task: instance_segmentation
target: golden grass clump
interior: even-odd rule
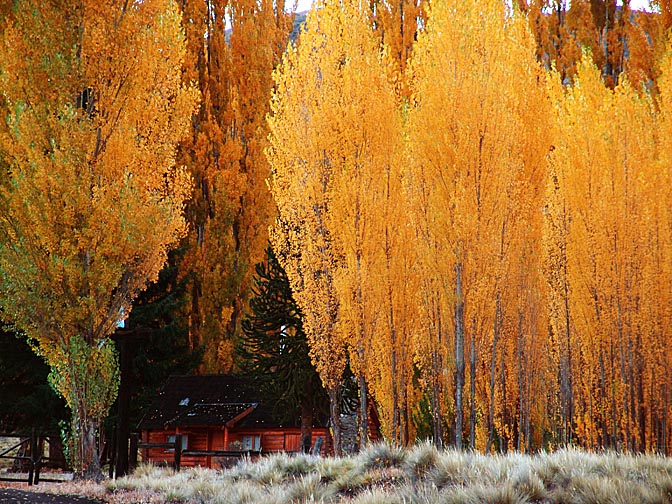
[[[672,504],[672,461],[665,457],[650,455],[637,456],[607,452],[600,454],[571,449],[531,456],[522,454],[486,455],[465,451],[439,450],[427,442],[407,449],[381,444],[373,444],[354,457],[314,457],[306,455],[274,454],[254,460],[243,459],[235,466],[224,470],[184,469],[180,472],[142,465],[133,475],[108,483],[103,498],[110,504],[169,502],[187,504],[293,504],[310,503],[333,504],[629,504]]]

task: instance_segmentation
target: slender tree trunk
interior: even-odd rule
[[[342,454],[341,419],[340,418],[341,413],[340,408],[340,394],[337,385],[329,387],[328,393],[330,404],[330,417],[332,429],[334,456],[341,456]]]
[[[661,424],[661,442],[662,448],[660,451],[666,455],[669,455],[667,440],[668,442],[667,423],[668,402],[669,392],[667,387],[664,387],[663,398],[663,402]]]
[[[610,351],[610,363],[611,395],[611,419],[610,417],[611,425],[612,448],[617,450],[621,448],[620,446],[618,422],[617,402],[616,395],[615,379],[616,377],[614,344],[612,341]]]
[[[465,379],[464,344],[463,298],[462,287],[462,264],[459,258],[455,265],[456,279],[456,283],[455,292],[456,296],[455,317],[455,352],[456,374],[455,409],[455,446],[458,450],[462,450],[463,420],[464,409],[463,400],[463,391]]]
[[[395,442],[400,442],[401,435],[400,416],[399,380],[399,376],[397,352],[397,337],[393,313],[391,285],[388,282],[388,301],[389,305],[388,312],[388,321],[390,333],[391,361],[391,379],[392,401],[393,410],[392,421],[392,437]],[[404,386],[404,382],[402,380],[402,390]]]
[[[522,309],[519,305],[518,316],[517,353],[518,355],[518,392],[519,396],[518,405],[518,422],[517,443],[516,448],[519,452],[523,452],[524,440],[524,424],[528,414],[526,405],[527,401],[527,395],[525,389],[525,382],[524,377],[525,373],[528,369],[528,360],[524,357],[523,348],[523,314]]]
[[[402,374],[401,401],[401,419],[400,430],[401,442],[403,446],[408,446],[410,442],[408,404],[406,381],[405,370],[407,368],[403,367],[404,371]]]
[[[609,431],[605,412],[608,399],[606,390],[604,356],[602,350],[600,350],[599,355],[600,379],[600,385],[599,400],[601,407],[601,411],[602,411],[600,420],[601,426],[601,446],[608,447],[610,446],[609,435]]]
[[[360,408],[360,426],[359,424],[360,449],[367,445],[369,441],[368,402],[368,387],[364,375],[360,373],[359,380]]]
[[[565,344],[561,361],[561,388],[563,411],[563,444],[567,445],[572,442],[573,432],[573,379],[572,356],[571,334],[569,297],[568,272],[566,252],[563,255],[563,269],[564,319],[565,325],[564,330]]]
[[[501,368],[500,373],[502,396],[501,402],[502,406],[502,424],[507,426],[511,424],[508,407],[509,402],[508,399],[508,391],[506,377],[505,355],[503,351],[501,354],[500,364]],[[508,453],[510,438],[506,431],[499,437],[500,441],[500,453]]]
[[[475,330],[473,330],[471,335],[470,344],[470,415],[469,438],[469,447],[472,451],[475,447],[475,437],[476,415],[476,357],[475,334]],[[472,327],[475,327],[475,322],[473,322]]]
[[[443,327],[441,314],[438,308],[438,300],[435,307],[436,329],[437,344],[436,348],[432,350],[432,387],[431,396],[433,435],[434,445],[439,449],[443,448],[444,438],[444,434],[443,417],[441,408],[442,400],[442,388],[441,377],[443,366],[442,357],[439,350],[442,344],[442,335]]]
[[[441,387],[439,378],[435,375],[434,380],[434,385],[432,388],[432,412],[433,434],[433,441],[435,446],[440,449],[443,448],[443,420],[441,410]]]
[[[495,405],[495,383],[496,365],[497,347],[499,339],[500,328],[501,302],[499,294],[498,293],[496,300],[496,308],[493,339],[493,345],[491,361],[490,379],[489,390],[490,394],[489,407],[489,429],[486,453],[490,452],[494,438],[495,426],[494,427]]]
[[[119,334],[118,338],[120,349],[120,383],[118,397],[118,411],[116,445],[116,449],[115,472],[117,477],[123,476],[127,474],[129,469],[129,458],[128,441],[130,438],[130,418],[129,411],[130,397],[131,363],[131,351],[129,347],[129,340],[133,334]]]

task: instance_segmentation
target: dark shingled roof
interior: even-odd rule
[[[151,430],[189,426],[222,426],[227,425],[241,427],[292,427],[300,425],[300,419],[284,425],[274,420],[272,414],[272,408],[261,403],[260,395],[247,380],[229,375],[191,375],[189,376],[171,376],[137,427],[141,430]]]

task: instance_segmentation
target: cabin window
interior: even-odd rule
[[[260,451],[260,447],[261,435],[247,435],[242,437],[242,449],[245,451],[251,450],[256,451]]]
[[[180,435],[182,436],[181,440],[182,450],[187,450],[188,442],[188,436],[185,434]],[[175,443],[176,436],[174,435],[169,435],[167,438],[167,443]]]

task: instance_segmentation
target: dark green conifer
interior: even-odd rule
[[[314,419],[326,413],[328,406],[328,399],[318,375],[311,362],[308,343],[303,329],[301,313],[293,298],[287,276],[269,244],[266,250],[266,260],[256,264],[253,291],[249,309],[242,322],[243,335],[235,350],[241,372],[253,381],[267,401],[273,405],[273,414],[279,422],[292,422],[301,419],[301,437],[304,451],[310,444]]]

